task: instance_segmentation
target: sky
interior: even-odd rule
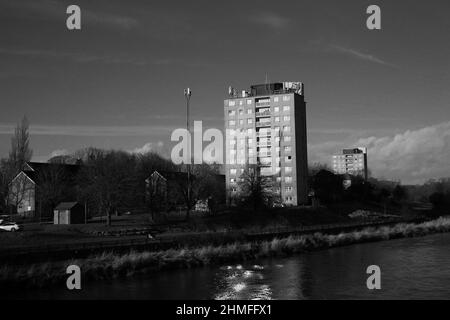
[[[412,184],[450,175],[450,18],[450,2],[445,0],[415,1],[313,0],[277,1],[218,1],[70,0],[0,0],[0,157],[7,157],[14,126],[24,114],[29,118],[34,161],[45,161],[54,155],[66,154],[88,146],[137,152],[153,150],[168,155],[173,145],[170,141],[170,132],[185,125],[184,87],[192,88],[191,120],[203,120],[203,126],[223,129],[223,104],[229,85],[242,89],[267,81],[300,81],[304,83],[307,106],[308,150],[309,163],[330,163],[331,155],[346,147],[363,146],[368,148],[369,167],[373,176]],[[81,9],[82,30],[70,31],[66,28],[66,7],[76,3]],[[371,3],[381,7],[381,30],[368,30],[366,9]]]

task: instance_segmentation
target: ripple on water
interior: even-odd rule
[[[253,274],[254,272],[250,270],[246,270],[243,274],[243,277],[246,278],[251,278],[249,277],[253,276]]]
[[[267,285],[260,285],[256,290],[250,297],[250,300],[272,300],[271,295],[272,297],[272,292],[269,286]]]
[[[224,266],[220,267],[220,270],[232,270],[233,268],[233,266]]]
[[[238,283],[233,286],[233,290],[236,292],[240,292],[246,288],[246,284],[241,282],[242,283]]]
[[[226,277],[226,280],[233,280],[237,278],[238,276],[238,274],[237,273],[233,273],[229,275]]]

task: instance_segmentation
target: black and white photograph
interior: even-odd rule
[[[164,313],[182,318],[230,318],[252,316],[266,318],[281,312],[275,301],[327,300],[450,300],[450,2],[445,0],[349,1],[317,0],[191,0],[0,0],[0,301],[67,300],[173,301]]]

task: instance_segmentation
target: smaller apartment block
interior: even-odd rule
[[[358,175],[362,176],[367,180],[368,176],[367,157],[367,148],[354,148],[352,149],[344,149],[342,154],[333,155],[333,170],[335,174],[341,174]]]

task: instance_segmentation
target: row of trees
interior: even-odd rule
[[[177,166],[170,161],[155,153],[139,154],[134,154],[122,151],[104,150],[93,148],[88,148],[77,151],[71,156],[56,157],[48,161],[53,164],[79,164],[80,168],[75,175],[70,175],[63,166],[49,166],[39,172],[39,176],[35,177],[38,182],[35,192],[35,197],[39,203],[38,213],[50,216],[55,206],[62,201],[75,200],[86,204],[92,214],[106,215],[108,225],[111,221],[111,216],[121,211],[137,208],[148,209],[154,214],[169,207],[162,201],[167,201],[173,206],[177,205],[182,206],[186,209],[186,218],[189,218],[190,213],[198,200],[208,200],[208,204],[213,210],[221,200],[221,196],[224,192],[222,184],[217,178],[219,173],[219,167],[215,165],[198,165],[189,167]],[[32,152],[30,148],[29,125],[28,120],[24,117],[16,127],[14,135],[11,140],[11,150],[8,158],[0,159],[0,212],[8,212],[12,205],[22,202],[20,195],[26,194],[26,180],[23,184],[24,188],[16,188],[17,199],[12,199],[11,181],[24,167],[27,162],[31,161]],[[188,168],[191,174],[191,180],[181,179],[174,189],[170,191],[169,197],[164,199],[149,197],[146,180],[153,171],[166,172],[187,172]]]
[[[371,178],[367,181],[361,176],[353,176],[337,175],[326,169],[321,169],[310,176],[310,186],[314,191],[316,196],[322,203],[331,204],[346,201],[374,202],[383,203],[389,200],[394,203],[399,203],[407,199],[407,189],[398,183],[378,181],[377,179]],[[351,181],[348,187],[346,187],[344,181],[348,179]]]
[[[163,173],[168,172],[177,173],[186,175],[187,168],[175,165],[170,161],[155,153],[139,154],[133,154],[122,151],[109,151],[93,148],[89,148],[75,152],[73,157],[77,157],[79,163],[82,164],[74,182],[73,198],[80,202],[88,204],[90,211],[106,217],[107,224],[111,224],[111,217],[121,212],[137,209],[146,209],[151,211],[152,217],[164,210],[170,209],[178,205],[184,207],[186,211],[186,219],[189,219],[190,213],[198,200],[208,200],[209,207],[214,209],[214,203],[220,202],[221,186],[216,177],[219,173],[219,167],[212,165],[201,165],[190,167],[191,179],[178,179],[176,184],[172,184],[167,197],[158,197],[158,194],[153,194],[146,182],[150,175],[156,171]],[[48,178],[49,190],[63,189],[67,190],[71,187],[61,184],[63,180],[56,181]],[[64,162],[69,159],[65,158]]]
[[[428,181],[422,185],[418,186],[413,186],[409,188],[409,192],[411,197],[415,201],[421,201],[428,200],[432,203],[434,208],[438,211],[450,211],[450,178],[442,178]]]
[[[329,170],[326,166],[317,166],[311,168],[309,185],[315,192],[316,197],[324,204],[334,204],[348,201],[353,202],[358,202],[375,203],[380,205],[394,207],[406,207],[410,206],[414,207],[420,203],[425,204],[430,202],[433,206],[434,212],[441,214],[450,213],[450,178],[444,178],[435,180],[431,180],[421,185],[403,185],[399,182],[385,181],[369,178],[367,182],[362,176],[351,176],[351,184],[348,188],[344,187],[344,180],[350,178],[343,175],[336,175]]]
[[[310,168],[309,173],[308,185],[314,196],[321,203],[325,205],[331,205],[346,202],[360,203],[369,202],[375,203],[386,206],[391,205],[398,206],[408,199],[408,189],[398,183],[379,181],[371,177],[368,182],[361,176],[353,176],[337,175],[330,171],[326,165],[316,164]],[[235,195],[234,203],[240,206],[250,208],[254,210],[271,207],[281,202],[280,194],[275,191],[280,185],[274,181],[276,177],[268,176],[264,176],[259,173],[259,169],[256,164],[255,166],[247,166],[239,178],[237,192]],[[351,183],[347,187],[343,180],[351,179]]]
[[[199,200],[208,200],[208,204],[212,210],[223,200],[224,191],[224,182],[217,178],[220,172],[220,166],[203,164],[189,167],[178,166],[154,153],[138,155],[120,151],[107,151],[91,148],[78,151],[75,156],[82,161],[83,165],[75,183],[77,200],[89,203],[94,210],[107,216],[108,223],[110,223],[111,215],[125,208],[144,206],[151,211],[153,215],[176,205],[182,205],[186,211],[186,218],[189,219],[190,212]],[[361,176],[352,176],[350,187],[345,187],[344,180],[349,177],[334,174],[325,167],[314,167],[310,170],[309,185],[315,196],[322,204],[329,205],[344,202],[370,202],[382,205],[400,206],[406,201],[412,201],[412,190],[428,187],[425,202],[431,201],[436,207],[450,206],[450,179],[444,179],[433,183],[433,188],[427,185],[413,189],[403,186],[399,183],[380,181],[372,178],[367,181]],[[277,185],[274,178],[261,175],[257,165],[248,165],[239,178],[235,204],[255,211],[265,207],[271,207],[280,202],[280,194],[275,192]],[[150,194],[145,182],[149,175],[155,171],[164,172],[185,172],[189,170],[191,174],[190,180],[183,176],[175,181],[165,198],[157,194]],[[45,179],[49,185],[43,188],[44,198],[58,197],[58,190],[70,188],[57,186],[54,173]],[[53,205],[58,202],[53,200]]]

